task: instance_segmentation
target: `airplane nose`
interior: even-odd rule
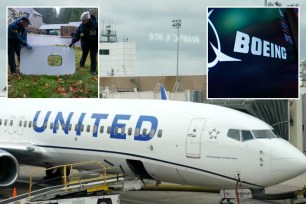
[[[276,183],[279,183],[288,180],[297,176],[305,172],[306,170],[306,159],[305,155],[292,145],[288,142],[282,139],[276,139],[274,146],[273,144],[273,148],[271,151],[271,168],[272,174]]]

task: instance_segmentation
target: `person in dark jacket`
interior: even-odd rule
[[[20,51],[22,47],[27,47],[28,49],[32,49],[32,45],[31,47],[27,42],[27,29],[28,25],[32,25],[27,17],[23,17],[19,19],[18,19],[12,23],[8,26],[8,65],[9,63],[11,73],[14,74],[16,73],[16,69],[15,54],[15,52],[18,58],[18,62],[20,63]]]
[[[98,23],[95,17],[96,16],[91,15],[88,11],[82,14],[80,18],[82,22],[82,23],[78,28],[69,46],[70,47],[72,47],[77,41],[81,40],[82,56],[80,62],[80,67],[84,67],[87,56],[90,51],[91,67],[91,74],[96,75],[97,62],[98,42]]]

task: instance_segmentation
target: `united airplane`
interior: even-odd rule
[[[241,188],[254,189],[261,189],[287,180],[303,173],[306,169],[306,158],[301,152],[289,143],[275,135],[271,126],[260,120],[247,114],[231,109],[214,105],[160,100],[134,100],[48,99],[1,99],[0,111],[0,186],[7,186],[13,184],[18,177],[20,164],[47,167],[63,164],[95,160],[101,162],[107,166],[116,167],[116,171],[127,176],[136,176],[145,179],[207,187],[215,189],[234,189],[239,181]]]

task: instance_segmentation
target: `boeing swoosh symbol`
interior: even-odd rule
[[[217,32],[214,26],[210,20],[209,17],[213,10],[211,10],[208,14],[208,22],[209,24],[213,30],[217,40],[217,47],[215,46],[210,42],[210,44],[212,47],[215,53],[216,57],[213,61],[208,63],[208,68],[211,68],[215,66],[218,62],[235,61],[241,61],[241,59],[234,58],[227,55],[223,53],[222,54],[220,40]]]

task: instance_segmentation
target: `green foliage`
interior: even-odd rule
[[[98,12],[97,8],[61,8],[59,13],[59,17],[58,18],[61,23],[77,22],[80,21],[80,17],[82,13],[86,11],[90,11],[90,13],[95,15],[98,20]]]
[[[48,64],[51,66],[61,66],[62,64],[62,57],[58,55],[50,55],[48,58]]]
[[[43,22],[46,24],[50,24],[57,23],[57,12],[55,8],[34,8],[37,12],[43,15]]]
[[[82,53],[80,47],[76,47],[76,70],[75,74],[71,75],[59,76],[44,76],[22,75],[13,75],[9,74],[8,79],[9,88],[8,89],[8,97],[13,98],[66,98],[77,98],[81,97],[92,98],[96,98],[98,95],[98,85],[97,76],[91,75],[90,70],[90,57],[88,56],[85,64],[85,68],[80,68],[79,63]],[[50,63],[57,63],[55,59],[55,61]]]
[[[79,22],[81,14],[86,11],[90,11],[91,14],[95,15],[98,20],[98,9],[96,8],[60,8],[60,10],[58,14],[55,8],[34,8],[36,11],[43,15],[43,22],[46,24],[63,24],[71,22]]]

